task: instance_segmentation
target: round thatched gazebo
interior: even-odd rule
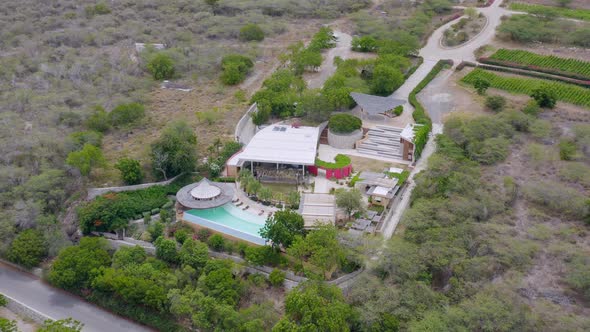
[[[212,182],[205,178],[200,181],[186,186],[180,189],[176,195],[179,204],[186,209],[205,209],[217,207],[225,204],[231,201],[234,195],[233,183],[222,183]]]

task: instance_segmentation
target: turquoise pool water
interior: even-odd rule
[[[217,230],[232,236],[248,240],[252,237],[262,239],[259,234],[259,230],[264,226],[266,218],[244,211],[230,203],[219,207],[210,209],[196,210],[189,210],[184,213],[200,218],[190,218],[190,216],[185,216],[185,220],[192,222]],[[208,221],[222,227],[213,227],[204,221]],[[244,233],[250,236],[244,237],[239,233]],[[201,218],[206,220],[199,220]]]

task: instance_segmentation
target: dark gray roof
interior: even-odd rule
[[[390,97],[384,97],[371,95],[360,93],[353,92],[349,94],[361,108],[367,113],[371,115],[381,114],[393,109],[398,106],[402,105],[407,102],[404,100],[395,99]]]

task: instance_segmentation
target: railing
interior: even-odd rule
[[[260,237],[255,236],[233,228],[223,225],[214,222],[188,213],[184,213],[182,219],[213,230],[233,237],[259,245],[265,245],[266,241]]]

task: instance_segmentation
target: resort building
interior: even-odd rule
[[[373,204],[387,207],[399,189],[397,178],[389,178],[385,173],[363,172],[358,175],[360,180],[356,182],[355,187],[368,196]]]
[[[235,192],[233,183],[222,183],[212,182],[205,178],[200,181],[186,186],[180,189],[176,194],[177,200],[177,212],[180,216],[180,220],[186,224],[196,229],[200,229],[205,228],[211,231],[236,240],[246,241],[258,245],[263,245],[267,242],[259,235],[259,230],[264,226],[266,218],[261,216],[252,214],[241,209],[232,204],[232,202]]]
[[[226,165],[226,176],[236,177],[241,169],[248,169],[260,182],[302,183],[304,179],[307,167],[315,165],[319,137],[320,133],[318,127],[310,127],[286,125],[269,125],[256,133],[255,135],[244,148],[229,159]]]

